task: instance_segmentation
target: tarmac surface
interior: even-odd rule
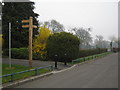
[[[43,78],[37,79],[33,81],[25,83],[21,85],[14,87],[17,88],[118,88],[118,53],[115,53],[108,55],[102,58],[100,58],[96,60],[92,60],[88,62],[81,64],[77,65],[74,67],[70,69],[62,71],[62,72],[55,73],[49,76]]]

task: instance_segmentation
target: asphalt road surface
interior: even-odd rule
[[[26,83],[23,84],[19,86],[15,87],[16,88],[118,88],[118,53],[113,53],[113,54],[106,56],[100,59],[94,60],[86,63],[80,64],[80,65],[65,71],[53,74],[54,75],[49,76],[39,79]]]

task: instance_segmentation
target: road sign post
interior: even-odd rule
[[[33,28],[37,28],[37,26],[33,25],[33,17],[29,17],[29,20],[22,20],[22,23],[29,23],[29,25],[22,25],[23,28],[29,28],[29,47],[28,45],[29,51],[29,65],[31,69],[32,67],[32,39],[33,33],[32,35]]]
[[[9,22],[9,68],[11,68],[11,22]]]
[[[29,61],[30,69],[32,66],[32,32],[33,26],[32,28],[33,22],[33,18],[31,17],[28,19],[30,20],[29,25]]]

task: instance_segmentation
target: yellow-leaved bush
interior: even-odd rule
[[[0,33],[0,49],[2,47],[3,43],[2,33],[1,35]]]
[[[33,52],[35,53],[39,53],[37,54],[43,55],[47,53],[45,49],[46,47],[46,42],[48,38],[52,33],[50,32],[52,31],[47,28],[46,28],[45,24],[44,26],[39,28],[39,32],[37,36],[34,38],[33,43]]]

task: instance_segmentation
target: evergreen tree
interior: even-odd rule
[[[20,22],[24,19],[29,19],[30,15],[31,16],[33,17],[34,25],[38,26],[38,22],[37,20],[38,14],[33,11],[35,7],[34,6],[34,2],[32,2],[28,0],[28,2],[3,2],[4,4],[2,10],[2,27],[3,37],[5,42],[4,43],[4,47],[2,48],[8,48],[9,38],[9,22],[13,23],[12,24],[11,33],[12,42],[11,40],[12,44],[12,48],[27,47],[28,45],[28,27],[27,29],[23,29],[22,26],[22,22]],[[33,37],[38,33],[38,29],[34,29],[33,32]]]
[[[0,34],[2,34],[2,22],[1,18],[2,12],[2,3],[0,3]]]
[[[70,61],[75,59],[78,58],[79,50],[79,40],[80,42],[79,38],[76,37],[78,36],[75,36],[72,34],[64,32],[60,32],[62,33],[55,33],[49,36],[49,38],[47,40],[46,49],[48,58],[50,58],[52,60],[56,60],[58,59],[59,61],[63,61],[67,60],[65,61]],[[56,56],[57,54],[57,58]]]

